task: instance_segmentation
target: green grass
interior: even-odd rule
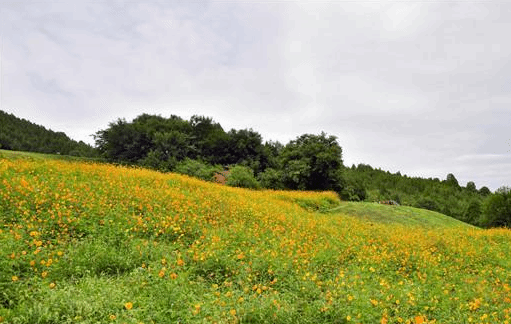
[[[511,312],[511,232],[506,229],[482,230],[434,212],[403,206],[341,202],[334,193],[247,190],[208,183],[189,177],[135,168],[129,168],[40,154],[0,151],[0,322],[11,323],[305,323],[508,323]]]
[[[392,225],[416,226],[433,229],[438,228],[463,227],[468,228],[476,228],[471,225],[440,213],[423,209],[406,206],[388,205],[369,202],[343,202],[338,206],[327,211],[333,214],[341,214],[374,223],[378,223]]]
[[[78,161],[90,162],[94,162],[99,163],[105,161],[101,158],[97,158],[81,157],[68,155],[64,155],[48,154],[32,152],[18,151],[4,150],[0,149],[0,158],[4,158],[13,160],[14,159],[19,159],[35,161],[54,160],[71,161],[80,162]]]

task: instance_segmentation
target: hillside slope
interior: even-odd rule
[[[428,222],[420,222],[420,211],[392,207],[341,203],[334,193],[255,191],[227,187],[174,174],[167,174],[141,169],[46,159],[27,159],[20,155],[3,155],[0,159],[0,296],[0,320],[10,323],[92,323],[101,322],[124,323],[204,323],[446,323],[475,322],[507,323],[511,309],[511,261],[511,232],[505,229],[482,230],[447,220],[440,215],[426,215]],[[413,222],[395,221],[405,217],[408,212]]]
[[[78,142],[71,139],[63,132],[57,132],[47,129],[40,125],[35,124],[27,120],[19,118],[13,115],[0,110],[0,148],[7,150],[36,152],[58,154],[93,157],[97,155],[95,149],[82,141]]]
[[[408,206],[403,206],[389,205],[366,202],[345,202],[328,211],[331,213],[339,213],[372,222],[394,225],[400,224],[406,226],[416,226],[433,229],[440,228],[458,227],[465,228],[474,228],[474,226],[443,214],[425,209],[416,208]]]

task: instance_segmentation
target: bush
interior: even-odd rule
[[[176,166],[174,170],[175,172],[199,178],[204,180],[211,181],[213,177],[216,172],[220,172],[224,169],[219,165],[213,166],[203,162],[187,158],[184,160],[179,162]]]
[[[348,180],[347,180],[345,185],[343,189],[341,190],[340,195],[341,199],[349,201],[363,201],[365,200],[367,196],[367,192],[365,188],[361,182],[355,179],[350,179]]]
[[[145,158],[139,160],[138,163],[142,166],[146,167],[165,172],[172,171],[174,168],[177,162],[174,157],[166,158],[165,155],[158,150],[151,150]]]
[[[282,171],[279,171],[272,168],[268,168],[263,172],[261,172],[258,176],[259,181],[262,187],[264,188],[271,189],[280,190],[285,188],[282,179],[283,176]]]
[[[424,197],[415,203],[414,207],[440,212],[440,206],[436,201],[431,198],[427,197]]]
[[[348,185],[344,188],[343,189],[340,194],[341,199],[348,201],[364,201],[366,197],[367,194],[365,188],[353,185],[349,184],[351,185]]]
[[[235,187],[239,187],[255,189],[259,189],[261,186],[254,176],[253,170],[247,167],[240,165],[235,165],[229,169],[230,172],[226,182],[227,185]]]

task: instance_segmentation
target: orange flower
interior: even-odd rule
[[[414,321],[415,323],[416,324],[420,324],[424,323],[424,317],[422,316],[416,316]]]
[[[185,264],[183,260],[182,259],[178,259],[177,261],[177,265],[179,266],[183,266]]]

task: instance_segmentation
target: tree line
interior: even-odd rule
[[[342,200],[376,202],[392,200],[400,204],[437,211],[468,223],[483,227],[504,226],[511,227],[511,190],[505,186],[492,193],[487,187],[477,188],[473,181],[461,186],[453,174],[448,174],[446,179],[410,177],[399,172],[392,173],[363,164],[344,167],[342,157],[342,149],[335,136],[324,134],[304,134],[286,144],[275,141],[263,141],[262,136],[252,129],[226,131],[210,117],[193,115],[189,120],[173,115],[167,118],[161,116],[142,114],[130,122],[122,118],[110,123],[107,128],[94,133],[95,147],[72,140],[61,132],[55,132],[10,114],[0,111],[0,149],[92,157],[99,157],[109,162],[142,166],[166,172],[176,172],[211,181],[220,173],[226,174],[226,185],[258,189],[329,190],[337,192]]]
[[[344,176],[346,186],[345,191],[349,192],[351,200],[375,201],[393,200],[400,204],[436,211],[474,225],[486,227],[501,226],[511,226],[511,195],[507,187],[503,187],[492,193],[486,185],[478,189],[473,181],[469,181],[465,186],[461,186],[454,175],[450,172],[445,179],[410,177],[399,172],[393,173],[374,168],[365,164],[358,164],[345,169]]]
[[[107,129],[98,131],[95,135],[96,146],[102,156],[111,162],[135,164],[160,170],[184,173],[208,180],[212,179],[215,173],[230,169],[227,184],[252,188],[312,190],[333,190],[340,193],[342,189],[342,150],[335,137],[322,133],[318,135],[305,134],[284,145],[278,142],[268,141],[263,143],[262,136],[252,129],[232,130],[225,131],[219,123],[214,122],[212,118],[194,115],[188,121],[172,114],[169,118],[144,114],[129,122],[123,119],[110,123]]]
[[[33,123],[27,120],[19,118],[13,115],[0,110],[0,149],[19,151],[37,152],[51,154],[58,154],[88,157],[93,157],[97,156],[97,150],[91,146],[82,141],[78,142],[71,139],[63,132],[55,132],[44,127]]]

